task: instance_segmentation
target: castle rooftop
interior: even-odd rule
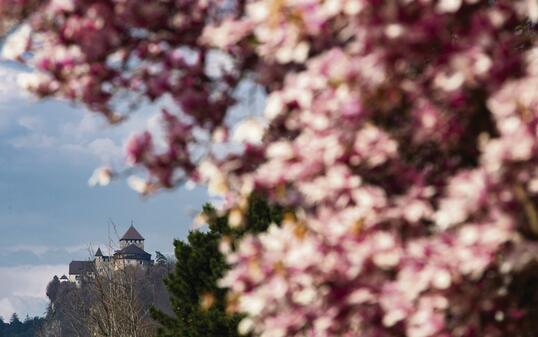
[[[150,260],[152,255],[146,252],[135,244],[132,244],[118,251],[113,255],[117,256],[121,256],[125,258],[129,258],[143,260]]]
[[[125,233],[120,240],[121,241],[127,240],[125,241],[132,240],[145,240],[141,235],[135,228],[132,224],[127,231]]]
[[[95,266],[93,261],[72,261],[69,265],[69,274],[72,275],[79,275],[81,274],[90,273],[94,271]]]
[[[95,254],[96,257],[103,257],[102,251],[101,251],[99,247]]]

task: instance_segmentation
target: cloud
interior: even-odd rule
[[[60,102],[34,103],[43,107],[42,111],[18,111],[15,115],[12,111],[0,112],[0,116],[4,113],[3,121],[0,117],[0,129],[6,130],[10,135],[0,136],[0,141],[4,138],[4,142],[19,150],[39,151],[43,153],[48,152],[59,154],[65,158],[76,161],[85,160],[93,161],[95,166],[104,163],[108,164],[121,162],[123,136],[124,132],[120,132],[107,126],[105,122],[101,120],[99,116],[85,112],[72,110],[64,103]]]
[[[120,146],[111,138],[103,137],[94,139],[90,136],[83,139],[73,139],[68,137],[64,137],[53,132],[39,130],[42,121],[25,117],[19,120],[18,124],[30,131],[19,136],[13,137],[6,142],[17,149],[38,150],[49,150],[62,153],[77,158],[89,158],[97,159],[103,163],[108,163],[120,159],[122,151]]]
[[[34,133],[30,134],[13,138],[8,142],[17,149],[24,149],[22,148],[31,149],[41,149],[52,148],[57,145],[57,140],[54,138],[44,134]]]
[[[101,115],[87,111],[84,107],[61,100],[40,100],[33,98],[17,85],[17,77],[26,70],[16,68],[10,64],[0,62],[0,143],[7,144],[18,150],[27,150],[31,152],[50,153],[55,156],[59,154],[62,158],[75,162],[85,161],[94,163],[93,166],[104,164],[119,166],[123,165],[122,149],[127,138],[132,134],[133,130],[149,129],[157,135],[161,132],[159,115],[152,114],[157,107],[146,105],[124,123],[118,126],[111,127]]]
[[[9,67],[4,63],[0,63],[0,103],[9,101],[21,97],[21,90],[18,85],[17,82],[18,77],[21,72],[11,67]],[[0,104],[0,108],[2,107]]]
[[[21,89],[17,86],[17,79],[20,71],[8,66],[4,63],[0,61],[0,131],[4,131],[11,122],[13,118],[11,111],[12,111],[16,101],[21,99],[24,96]]]
[[[0,303],[0,315],[8,319],[12,312],[18,312],[20,316],[42,314],[47,302],[44,289],[53,276],[67,273],[69,261],[89,258],[88,244],[106,238],[106,221],[112,219],[119,224],[127,224],[134,219],[139,229],[148,233],[147,251],[170,251],[174,237],[186,237],[191,218],[189,214],[192,209],[199,210],[207,197],[203,189],[185,192],[161,193],[148,200],[142,200],[123,184],[115,184],[105,189],[89,189],[86,182],[94,167],[101,161],[116,159],[121,162],[120,145],[134,130],[158,127],[158,121],[155,117],[148,122],[150,108],[133,115],[125,124],[110,128],[100,115],[88,113],[78,106],[55,100],[40,101],[32,98],[16,86],[17,69],[0,63],[0,192]],[[87,242],[82,247],[75,245],[81,242]]]
[[[58,247],[45,246],[33,245],[15,245],[17,246],[12,246],[4,248],[3,250],[11,252],[15,252],[28,251],[40,256],[44,255],[52,251],[55,251],[59,249]],[[61,247],[61,250],[67,253],[73,253],[83,251],[88,251],[88,244],[79,244],[81,245],[67,246]]]
[[[88,151],[98,158],[103,162],[110,162],[120,157],[121,153],[121,149],[112,139],[108,138],[98,138],[87,145]]]
[[[0,276],[2,280],[2,287],[0,287],[0,316],[8,319],[15,312],[22,317],[28,315],[32,316],[41,315],[45,312],[48,301],[46,295],[46,287],[54,275],[61,275],[67,272],[67,265],[43,265],[39,266],[30,266],[0,267]]]
[[[89,258],[91,254],[88,244],[61,247],[55,246],[27,245],[22,244],[20,245],[11,246],[0,248],[0,267],[10,267],[20,265],[33,265],[56,264],[60,264],[67,263],[72,260]]]
[[[18,124],[24,128],[31,131],[41,130],[44,128],[44,124],[42,120],[41,120],[35,116],[23,116],[18,120]]]
[[[8,144],[18,150],[25,150],[45,152],[52,152],[77,161],[90,159],[96,166],[103,162],[121,159],[121,146],[124,136],[125,130],[122,132],[108,126],[106,122],[101,116],[87,112],[82,108],[61,100],[41,100],[34,99],[17,85],[17,78],[23,71],[0,61],[0,143]]]
[[[10,297],[0,298],[0,317],[4,318],[6,322],[9,320],[13,313],[17,313],[20,319],[23,320],[26,315],[31,317],[38,316],[43,316],[46,310],[48,304],[47,300],[43,298],[39,298],[28,296],[8,296]]]
[[[66,123],[61,127],[61,133],[64,137],[68,138],[77,139],[81,139],[86,136],[95,134],[99,132],[99,130],[105,127],[105,123],[103,118],[93,113],[83,113],[80,119],[72,122]]]

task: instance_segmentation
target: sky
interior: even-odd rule
[[[44,314],[47,303],[44,289],[53,276],[67,274],[69,262],[74,259],[86,259],[90,256],[89,249],[106,245],[108,238],[116,239],[112,223],[116,226],[120,237],[132,222],[146,240],[146,251],[154,255],[156,251],[172,255],[174,238],[184,239],[191,227],[192,219],[209,198],[203,188],[189,190],[183,187],[147,198],[142,198],[129,188],[124,180],[117,181],[106,187],[90,188],[87,181],[95,168],[104,164],[116,165],[122,162],[122,149],[125,141],[133,131],[154,126],[155,122],[149,116],[155,107],[149,107],[119,127],[109,127],[101,117],[62,101],[40,101],[23,92],[17,85],[17,77],[23,71],[9,63],[0,63],[0,316],[7,320],[14,311],[22,317]]]

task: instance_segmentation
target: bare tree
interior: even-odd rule
[[[92,300],[87,319],[87,326],[91,336],[102,337],[151,337],[154,333],[153,328],[149,314],[149,306],[143,304],[140,298],[140,285],[144,277],[144,272],[142,269],[126,265],[122,266],[108,264],[101,269],[87,285],[90,291]]]
[[[168,270],[167,265],[151,266],[134,266],[122,259],[115,259],[101,256],[95,259],[91,268],[81,275],[80,284],[52,282],[49,286],[51,303],[47,315],[47,322],[39,337],[151,337],[155,335],[156,327],[150,316],[150,308],[154,306],[165,309],[169,304],[168,295],[162,281]],[[110,239],[108,249],[110,257],[116,248]],[[95,255],[90,246],[89,251],[91,257]],[[111,225],[116,233],[114,224]]]

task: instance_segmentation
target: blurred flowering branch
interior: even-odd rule
[[[115,123],[125,120],[139,101],[174,103],[161,114],[163,143],[150,131],[133,136],[127,146],[128,163],[147,169],[147,181],[131,178],[131,185],[142,194],[173,186],[187,179],[208,185],[212,193],[223,195],[231,224],[242,225],[247,197],[255,191],[297,211],[293,218],[263,234],[247,236],[237,248],[226,252],[233,268],[221,283],[235,292],[236,308],[248,315],[240,328],[265,336],[484,336],[525,335],[525,306],[506,286],[525,266],[513,262],[534,252],[535,243],[525,227],[536,233],[537,220],[535,203],[538,196],[538,61],[536,26],[538,6],[535,0],[334,0],[164,1],[116,0],[53,0],[26,7],[26,2],[0,0],[2,22],[24,20],[30,31],[10,37],[16,40],[5,54],[33,66],[37,73],[25,81],[27,88],[42,97],[62,97],[84,105]],[[232,113],[241,107],[240,93],[246,84],[259,88],[267,95],[262,116],[232,122]],[[92,181],[105,184],[116,173],[101,170]]]

